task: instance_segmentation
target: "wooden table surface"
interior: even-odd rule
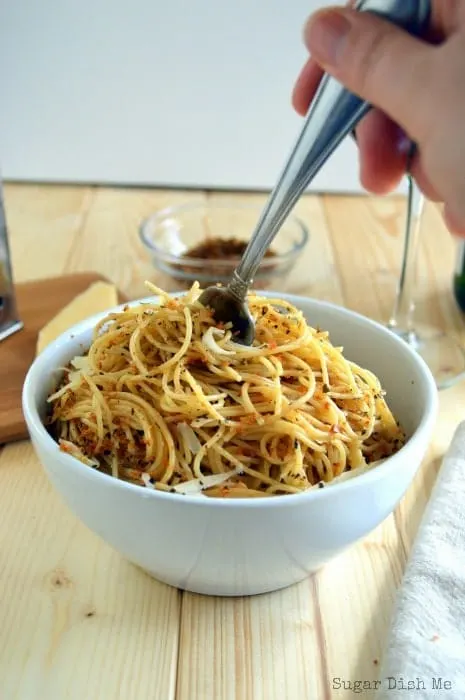
[[[354,697],[353,691],[338,689],[338,680],[376,680],[397,588],[442,457],[465,408],[465,383],[440,393],[440,415],[427,457],[400,507],[376,531],[313,577],[282,592],[245,599],[218,599],[183,593],[157,582],[125,560],[80,524],[62,503],[48,483],[28,441],[4,447],[0,455],[0,700],[338,700]],[[9,185],[5,186],[5,201],[10,231],[14,270],[17,282],[75,271],[97,271],[111,278],[130,299],[144,295],[143,279],[156,279],[137,237],[139,220],[155,209],[177,203],[224,197],[215,193],[60,186]],[[342,304],[384,322],[391,312],[400,257],[404,204],[400,198],[309,196],[300,201],[296,211],[310,226],[311,240],[286,290]],[[455,248],[436,208],[430,205],[422,237],[417,288],[418,318],[464,335],[462,320],[450,293]],[[227,195],[238,201],[264,201],[263,195]]]

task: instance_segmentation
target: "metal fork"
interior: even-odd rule
[[[252,344],[255,334],[254,321],[249,311],[246,298],[249,287],[264,255],[285,220],[306,188],[344,138],[348,135],[371,108],[369,104],[350,92],[331,76],[325,75],[312,102],[299,137],[267,202],[241,260],[226,287],[210,286],[202,292],[199,301],[212,310],[217,321],[231,323],[236,339],[245,344]],[[431,5],[430,0],[359,0],[355,5],[356,9],[377,14],[415,35],[420,35],[429,24]]]

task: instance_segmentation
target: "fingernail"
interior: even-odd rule
[[[305,34],[306,42],[313,58],[324,65],[337,66],[344,48],[346,39],[351,27],[349,22],[342,12],[336,10],[320,11],[311,18],[305,30]]]
[[[407,136],[403,130],[399,129],[399,133],[397,141],[397,149],[399,154],[404,155],[410,155],[412,148],[412,143],[411,139]]]

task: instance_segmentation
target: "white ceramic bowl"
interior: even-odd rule
[[[33,444],[51,482],[77,517],[125,557],[161,581],[186,590],[206,594],[231,596],[257,594],[280,589],[303,579],[375,528],[394,510],[413,478],[426,452],[437,411],[437,390],[430,372],[419,356],[405,343],[381,326],[362,316],[324,302],[275,293],[303,310],[310,324],[329,330],[333,344],[344,346],[346,356],[376,373],[387,392],[387,400],[409,435],[407,443],[398,453],[370,472],[337,485],[308,493],[263,499],[226,500],[199,498],[159,492],[123,482],[89,468],[60,450],[42,425],[46,395],[56,380],[56,368],[61,367],[90,344],[92,329],[101,314],[75,326],[45,350],[34,362],[26,378],[23,393],[23,410]]]

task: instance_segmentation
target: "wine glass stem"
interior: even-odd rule
[[[393,312],[387,326],[413,343],[415,334],[414,325],[414,314],[415,308],[414,289],[416,278],[419,237],[421,222],[425,201],[424,197],[412,176],[408,174],[408,185],[407,212],[404,237],[402,262]]]

